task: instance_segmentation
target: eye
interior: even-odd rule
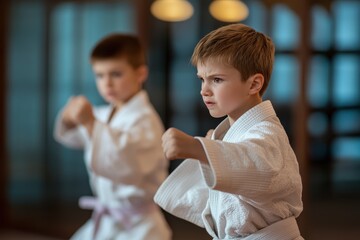
[[[103,75],[101,74],[95,74],[95,79],[97,80],[101,80],[103,77]]]
[[[213,79],[214,84],[215,83],[219,83],[223,82],[223,79],[217,77]]]
[[[114,71],[116,72],[111,72],[111,76],[116,78],[117,77],[121,77],[123,75],[122,72],[118,71]]]

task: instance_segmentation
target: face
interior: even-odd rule
[[[201,81],[201,95],[205,104],[209,111],[210,115],[216,118],[228,115],[231,124],[237,120],[241,115],[249,109],[252,101],[252,95],[249,94],[251,86],[251,81],[242,81],[241,76],[239,71],[233,67],[209,60],[202,63],[197,64],[198,73],[197,74]]]
[[[116,106],[119,106],[126,102],[139,91],[141,90],[142,84],[145,80],[147,72],[145,70],[146,67],[144,66],[134,69],[125,59],[121,58],[113,58],[115,59],[99,60],[95,60],[92,62],[92,66],[96,79],[96,84],[99,92],[106,102],[110,103]]]

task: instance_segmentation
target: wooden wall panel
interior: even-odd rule
[[[0,227],[4,227],[7,223],[7,215],[8,217],[7,208],[7,185],[8,167],[8,163],[6,151],[6,95],[7,77],[6,54],[7,50],[8,24],[8,16],[9,6],[8,1],[1,1],[0,6],[0,50],[1,48],[0,57]]]

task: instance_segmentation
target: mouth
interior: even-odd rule
[[[209,108],[214,106],[215,104],[215,102],[208,101],[204,101],[205,105]]]
[[[106,92],[106,95],[110,97],[116,96],[115,95],[115,93],[113,92]]]

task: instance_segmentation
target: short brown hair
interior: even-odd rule
[[[251,76],[257,73],[261,73],[264,77],[264,85],[260,91],[260,95],[263,95],[269,83],[272,71],[275,51],[275,47],[271,39],[267,36],[243,24],[231,24],[219,28],[209,33],[199,41],[194,50],[191,60],[192,63],[195,67],[199,62],[202,63],[210,58],[219,61],[223,61],[224,63],[234,67],[240,72],[243,81],[245,81]]]
[[[118,34],[112,34],[107,36],[99,41],[95,46],[91,52],[90,59],[91,61],[108,59],[120,57],[125,57],[129,64],[136,68],[146,63],[146,59],[144,50],[141,44],[139,39],[135,36],[126,34],[122,34],[116,33]]]

